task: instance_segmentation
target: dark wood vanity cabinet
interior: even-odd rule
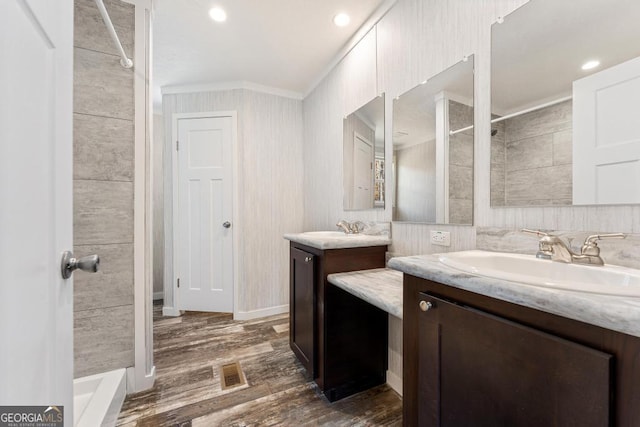
[[[404,350],[403,419],[406,426],[640,426],[640,339],[612,331],[404,274]]]
[[[315,357],[314,353],[315,341],[314,331],[316,319],[315,300],[315,288],[314,284],[315,276],[315,255],[292,247],[290,251],[290,347],[309,374],[315,372]]]
[[[329,401],[334,401],[382,383],[386,382],[388,314],[326,281],[328,274],[385,267],[386,246],[321,250],[291,241],[290,248],[290,346],[294,353]]]

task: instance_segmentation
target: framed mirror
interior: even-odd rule
[[[637,124],[640,115],[640,3],[636,0],[582,0],[578,2],[561,2],[554,0],[532,0],[492,26],[492,78],[491,206],[520,206],[622,204],[640,203],[640,128]]]
[[[393,102],[393,220],[426,223],[471,225],[473,216],[473,143],[474,139],[473,78],[473,55],[396,98]]]
[[[347,116],[343,121],[343,183],[344,193],[343,206],[345,210],[362,210],[378,208],[384,209],[385,205],[385,136],[384,93]]]

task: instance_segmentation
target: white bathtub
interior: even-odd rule
[[[116,370],[80,378],[74,380],[74,426],[79,427],[94,427],[98,426],[107,427],[115,426],[120,411],[126,394],[126,369]]]

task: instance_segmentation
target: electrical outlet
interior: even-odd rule
[[[433,245],[446,246],[450,246],[450,232],[438,231],[430,231],[431,242]]]

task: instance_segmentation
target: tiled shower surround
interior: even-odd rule
[[[449,137],[449,220],[448,224],[472,224],[473,214],[473,128],[463,132],[457,133]],[[474,108],[455,101],[449,100],[449,124],[450,130],[458,130],[473,125]]]
[[[79,256],[97,253],[101,259],[100,271],[96,274],[74,273],[74,356],[75,378],[119,368],[125,368],[134,365],[133,246],[134,178],[134,87],[133,70],[123,68],[97,8],[93,0],[75,0],[74,47],[74,179],[73,183],[74,211],[74,252]],[[126,52],[133,54],[134,26],[134,6],[117,0],[106,0],[105,3]]]
[[[491,201],[493,206],[565,205],[571,205],[572,201],[572,100],[564,102],[495,123],[492,128],[498,131],[491,141]]]

